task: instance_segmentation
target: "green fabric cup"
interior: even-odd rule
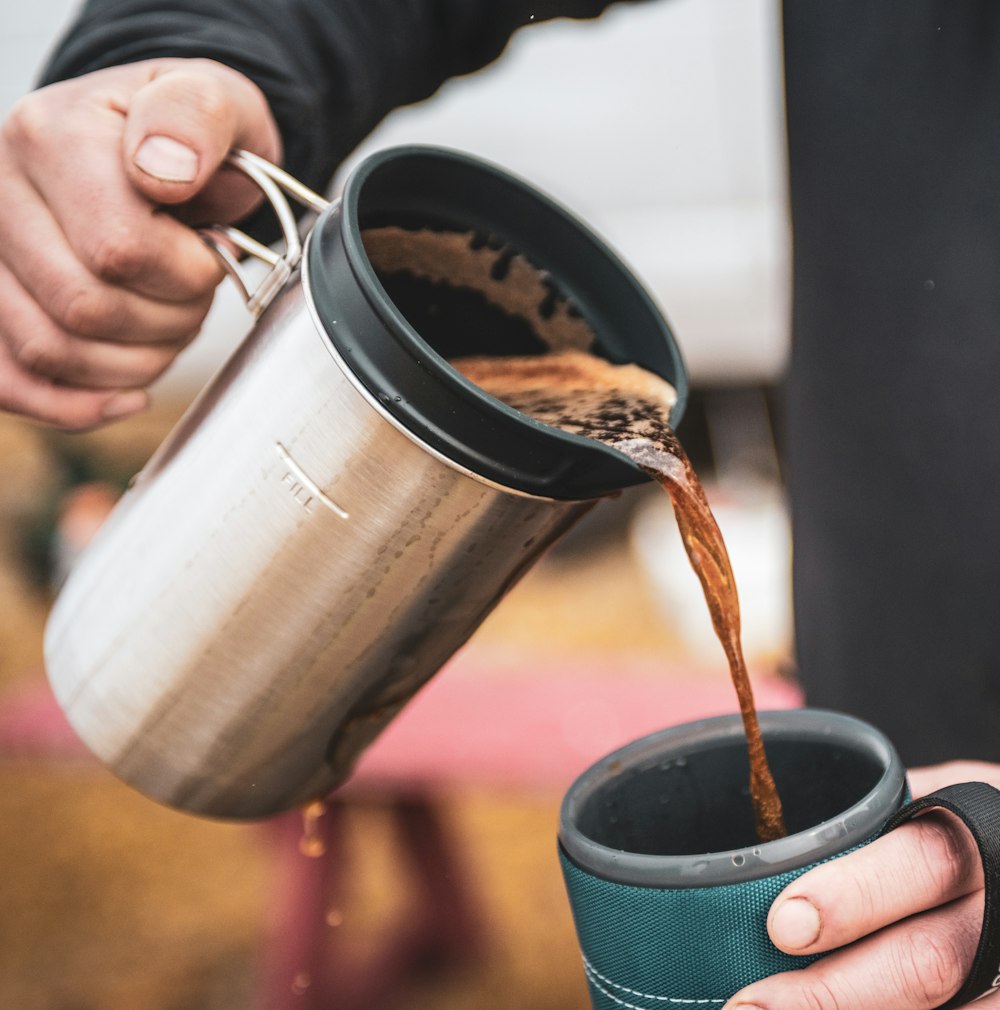
[[[749,790],[749,767],[743,727],[738,715],[709,719],[651,734],[598,761],[571,786],[562,805],[559,834],[561,861],[595,1010],[667,1010],[671,1008],[720,1006],[743,986],[774,973],[805,966],[816,957],[793,957],[774,948],[766,934],[769,905],[786,885],[809,868],[868,842],[907,798],[905,771],[892,745],[878,730],[852,717],[820,710],[803,709],[760,713],[761,730],[785,810],[787,837],[764,844],[757,842]]]

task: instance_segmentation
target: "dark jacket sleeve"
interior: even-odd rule
[[[161,56],[208,57],[232,66],[256,82],[266,94],[282,135],[287,169],[307,184],[322,189],[340,162],[391,109],[430,96],[446,79],[478,69],[496,58],[518,26],[559,16],[596,17],[614,0],[89,0],[50,58],[41,83],[49,83],[110,66]]]

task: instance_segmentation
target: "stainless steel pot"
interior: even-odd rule
[[[546,428],[487,396],[446,364],[457,353],[522,353],[534,341],[577,340],[583,324],[597,354],[642,364],[668,379],[684,394],[684,370],[666,324],[625,267],[566,212],[518,180],[468,156],[429,147],[378,152],[350,174],[341,203],[330,205],[273,166],[242,152],[232,162],[262,186],[281,220],[286,249],[281,256],[228,229],[229,240],[270,263],[270,273],[255,290],[218,243],[259,322],[143,469],[65,584],[47,625],[46,662],[54,692],[79,735],[112,771],[157,800],[198,813],[239,818],[268,815],[322,796],[347,776],[357,756],[424,682],[440,668],[533,561],[600,497],[645,479],[625,458],[592,442]],[[285,193],[321,211],[303,252]],[[416,253],[393,257],[414,242]]]

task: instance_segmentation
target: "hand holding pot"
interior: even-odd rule
[[[984,887],[981,859],[970,833],[956,816],[937,809],[893,831],[868,846],[807,872],[784,890],[772,906],[768,921],[770,938],[783,951],[798,955],[815,954],[850,944],[802,970],[776,975],[751,985],[733,997],[723,1010],[846,1010],[928,1010],[944,1005],[958,992],[970,971],[983,923]],[[957,762],[913,771],[909,777],[916,797],[951,783],[979,780],[1000,787],[1000,765]],[[995,1006],[1000,1000],[996,995],[975,1002],[976,1008]]]
[[[22,99],[11,112],[0,136],[0,338],[0,407],[64,428],[83,429],[139,411],[148,403],[145,390],[199,331],[222,273],[217,258],[183,221],[231,221],[247,213],[259,198],[259,191],[233,172],[222,178],[215,173],[231,146],[243,146],[273,160],[280,155],[280,138],[263,95],[245,76],[209,60],[158,59],[104,70],[38,90]]]

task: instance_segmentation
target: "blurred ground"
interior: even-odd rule
[[[266,917],[274,896],[275,838],[262,827],[212,823],[165,809],[143,798],[91,763],[50,765],[21,759],[0,765],[0,1009],[26,1010],[259,1010],[254,1000]],[[411,1010],[452,1010],[502,1006],[528,1010],[582,1010],[588,1003],[553,844],[559,795],[524,795],[467,789],[441,798],[481,915],[486,945],[472,964],[418,981],[397,1004]],[[0,695],[41,681],[41,635],[49,602],[45,558],[54,516],[68,485],[100,478],[121,487],[157,443],[177,412],[168,406],[99,433],[65,437],[0,415]],[[677,640],[658,615],[627,548],[624,530],[638,496],[630,494],[598,515],[523,582],[482,629],[471,648],[523,649],[525,655],[585,650],[677,656]],[[386,808],[373,796],[348,812],[348,892],[333,913],[338,956],[365,957],[377,946],[385,922],[401,908],[399,855]]]

